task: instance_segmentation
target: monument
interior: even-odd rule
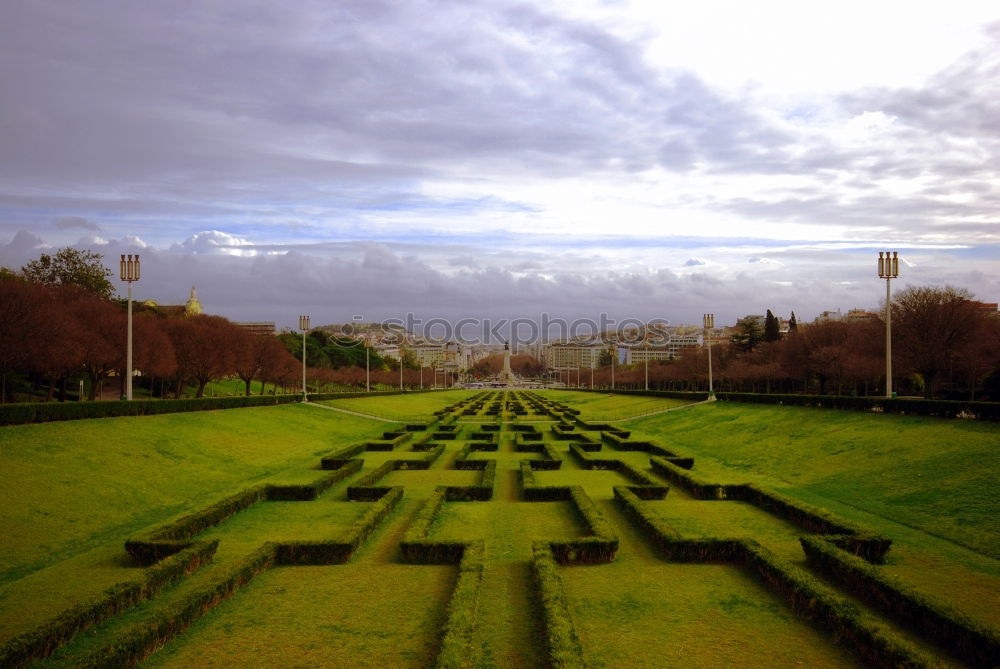
[[[511,386],[515,385],[515,378],[511,370],[510,364],[511,350],[510,352],[509,342],[505,342],[503,368],[499,378],[499,382],[506,386]]]

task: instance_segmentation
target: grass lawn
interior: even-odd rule
[[[375,438],[398,425],[305,405],[0,427],[0,471],[15,484],[0,487],[4,542],[0,548],[0,642],[137,573],[122,549],[123,539],[259,482],[312,482],[321,456],[355,441]],[[648,439],[695,459],[695,473],[718,482],[755,481],[873,528],[894,539],[885,570],[989,625],[1000,626],[1000,507],[995,498],[1000,428],[994,424],[719,402],[618,423],[637,439]],[[400,502],[345,565],[273,568],[259,575],[142,664],[160,667],[296,666],[425,667],[434,665],[458,572],[454,565],[404,565],[399,542],[438,485],[475,486],[482,472],[452,469],[456,457],[479,426],[464,425],[428,470],[392,470],[375,485],[404,487]],[[534,471],[537,485],[582,486],[621,544],[614,563],[559,568],[574,626],[591,667],[860,666],[860,658],[824,630],[804,621],[760,581],[735,565],[667,563],[613,500],[612,487],[630,482],[615,470],[586,470],[546,423],[538,423],[539,436],[562,457],[561,469]],[[497,461],[492,501],[446,502],[430,531],[430,539],[484,540],[486,560],[476,601],[472,639],[482,667],[545,667],[545,629],[530,564],[533,538],[571,539],[587,531],[571,502],[523,502],[518,462],[539,454],[515,452],[515,432],[505,426],[498,436],[499,451],[474,451],[469,457]],[[322,540],[342,534],[372,503],[347,501],[347,486],[389,459],[413,457],[411,441],[390,452],[363,452],[364,468],[313,501],[260,503],[201,533],[200,538],[220,540],[215,559],[158,596],[79,636],[39,666],[78,667],[90,654],[209,585],[267,540]],[[666,499],[644,503],[684,537],[752,537],[783,559],[806,568],[796,526],[745,502],[697,500],[673,485]],[[473,390],[336,400],[329,405],[410,422],[473,394]],[[584,420],[613,420],[616,415],[642,415],[679,405],[673,400],[548,390],[538,394],[581,409]],[[616,451],[606,445],[595,457],[620,459],[653,477],[647,453]],[[919,643],[919,635],[892,628],[889,633]]]
[[[355,440],[379,436],[387,424],[299,405],[288,405],[138,417],[125,417],[0,427],[0,467],[5,483],[0,489],[4,539],[0,544],[0,585],[107,543],[117,544],[134,532],[186,511],[197,509],[252,484],[280,478],[285,471],[316,467],[318,456]]]
[[[477,391],[469,390],[455,390],[395,395],[341,399],[321,402],[326,405],[402,422],[426,420],[437,410],[472,396]]]
[[[1000,558],[1000,498],[995,494],[1000,463],[1000,424],[808,408],[720,402],[629,422],[627,427],[697,457],[697,469],[724,482],[738,482],[749,477],[764,477],[787,493],[805,493],[840,501],[860,509],[962,545],[995,558]]]
[[[538,393],[544,398],[565,403],[573,408],[581,410],[581,419],[594,421],[611,420],[621,420],[690,404],[689,400],[642,396],[633,396],[607,393],[554,390],[545,390]]]

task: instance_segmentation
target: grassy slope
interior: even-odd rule
[[[327,401],[322,404],[376,416],[389,418],[403,421],[429,417],[435,411],[473,395],[477,391],[465,390],[457,390],[410,394],[352,398]]]
[[[995,494],[996,472],[1000,470],[1000,425],[905,416],[885,416],[856,412],[730,403],[718,403],[634,421],[628,427],[700,457],[699,469],[730,482],[762,476],[789,493],[835,500],[973,549],[985,555],[1000,558],[1000,505]]]
[[[278,478],[289,468],[315,467],[316,457],[338,445],[379,434],[387,425],[311,407],[287,406],[78,421],[0,428],[0,469],[9,483],[0,487],[0,508],[4,508],[3,541],[0,551],[0,584],[105,543],[117,543],[134,531],[188,510],[200,508],[249,484]]]
[[[582,411],[581,417],[587,420],[614,420],[623,419],[681,406],[690,403],[689,401],[666,398],[571,391],[547,390],[540,393],[545,398],[565,403]]]

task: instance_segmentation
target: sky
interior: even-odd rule
[[[63,246],[99,251],[113,269],[120,253],[141,253],[143,278],[132,287],[137,298],[182,304],[194,284],[206,311],[242,321],[271,321],[294,328],[301,313],[315,324],[363,320],[599,318],[699,323],[707,311],[721,324],[768,310],[809,321],[824,310],[877,309],[886,291],[875,270],[878,250],[897,250],[904,261],[894,287],[952,284],[990,302],[1000,300],[1000,8],[991,1],[806,3],[791,1],[666,3],[661,0],[569,0],[557,2],[355,0],[294,2],[175,0],[63,2],[7,2],[0,28],[0,265],[14,268]]]

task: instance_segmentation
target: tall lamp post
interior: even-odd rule
[[[133,397],[132,375],[133,371],[133,340],[132,333],[133,327],[132,304],[132,283],[140,279],[140,266],[139,255],[128,255],[122,254],[120,261],[120,279],[128,283],[127,332],[126,382],[126,400],[131,401]]]
[[[617,348],[616,343],[613,342],[611,352],[611,390],[613,391],[615,388],[615,380],[614,375],[615,367],[615,363],[617,355]]]
[[[644,348],[645,348],[645,354],[646,352],[644,364],[645,384],[645,390],[648,391],[649,389],[648,365],[649,359],[649,348],[647,343]]]
[[[366,392],[370,392],[370,375],[369,352],[369,343],[366,339],[365,343],[366,361]]]
[[[891,279],[899,277],[899,270],[898,252],[893,252],[890,258],[890,251],[879,252],[878,265],[878,276],[886,280],[885,318],[886,324],[886,399],[892,399],[892,371],[891,348],[891,330],[890,287]]]
[[[299,320],[299,328],[302,332],[302,386],[303,402],[308,401],[307,395],[306,374],[307,357],[306,352],[306,334],[310,326],[310,317],[307,315],[300,315]]]
[[[703,314],[703,327],[705,330],[705,336],[707,344],[708,356],[709,398],[714,394],[713,381],[711,347],[711,332],[714,328],[714,314]]]

